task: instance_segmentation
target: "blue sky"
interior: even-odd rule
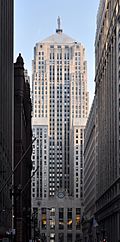
[[[23,59],[24,57],[25,66],[28,70],[30,77],[31,75],[32,64],[33,54],[33,50],[36,43],[40,41],[54,33],[56,29],[57,25],[57,17],[60,16],[61,18],[61,23],[64,33],[75,39],[80,42],[85,46],[86,50],[86,57],[88,65],[88,89],[90,93],[90,105],[93,99],[94,91],[94,48],[96,25],[96,19],[97,11],[99,3],[99,0],[58,0],[15,0],[15,27],[14,36],[15,48],[14,52],[15,60],[19,53],[22,53]]]

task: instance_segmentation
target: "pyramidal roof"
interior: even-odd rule
[[[50,36],[42,41],[40,42],[43,43],[50,43],[53,44],[51,43],[56,44],[65,44],[77,42],[75,40],[62,32],[56,32],[56,33]]]
[[[58,44],[68,44],[76,42],[73,38],[70,37],[63,33],[63,30],[61,28],[61,21],[59,15],[57,19],[58,26],[56,30],[56,32],[57,33],[53,34],[47,38],[40,42],[43,43]]]

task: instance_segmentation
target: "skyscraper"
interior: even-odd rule
[[[27,242],[30,238],[31,234],[31,230],[30,226],[31,222],[31,182],[30,184],[31,177],[31,173],[32,165],[31,161],[32,145],[32,139],[31,116],[31,107],[30,90],[29,77],[27,76],[27,72],[24,68],[24,61],[20,53],[14,65],[14,112],[15,110],[14,119],[14,159],[15,167],[18,165],[17,169],[15,170],[14,177],[14,190],[13,194],[14,200],[14,220],[15,236],[14,241],[17,242],[23,242],[21,241]]]
[[[0,190],[1,190],[6,181],[10,173],[12,168],[13,154],[13,134],[14,136],[13,129],[13,115],[14,87],[13,82],[14,84],[13,71],[13,0],[0,0]],[[3,237],[8,229],[11,228],[11,215],[12,207],[11,209],[12,204],[11,203],[9,189],[11,184],[11,180],[7,185],[0,193],[0,237]]]
[[[96,209],[95,205],[96,197],[96,169],[97,171],[96,162],[96,156],[95,151],[96,145],[95,147],[96,141],[95,131],[96,129],[95,125],[96,109],[96,103],[95,96],[94,98],[89,115],[85,129],[84,144],[84,213],[82,227],[84,240],[82,241],[95,241],[96,236],[96,232],[95,230],[97,223],[95,219],[95,213]],[[95,225],[94,223],[95,221]]]
[[[84,140],[84,129],[88,113],[88,102],[87,79],[87,64],[85,58],[85,49],[82,44],[63,33],[60,24],[60,19],[58,16],[58,28],[56,29],[56,33],[44,40],[36,44],[34,49],[33,72],[33,78],[32,82],[33,94],[32,98],[33,104],[33,133],[37,138],[35,144],[33,147],[33,171],[39,166],[38,170],[33,178],[32,185],[32,194],[33,208],[36,204],[36,201],[42,202],[47,200],[53,201],[57,197],[61,198],[65,196],[74,198],[74,202],[79,201],[79,208],[83,199],[83,170],[84,162],[83,158]],[[55,207],[54,203],[51,207]]]
[[[120,192],[120,2],[116,0],[101,0],[98,12],[97,19],[97,26],[95,46],[96,70],[95,82],[96,86],[96,160],[98,169],[97,176],[97,189],[96,214],[98,221],[99,226],[98,228],[99,236],[102,238],[106,236],[108,239],[108,241],[112,241],[116,242],[120,240],[120,198],[119,200]]]

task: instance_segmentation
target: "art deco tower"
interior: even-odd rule
[[[32,82],[33,92],[33,133],[37,138],[35,146],[33,146],[33,164],[34,170],[38,164],[39,168],[33,181],[33,188],[32,193],[34,197],[48,198],[50,196],[54,196],[57,190],[63,189],[76,197],[82,198],[83,194],[83,188],[82,184],[83,174],[83,160],[82,160],[84,129],[88,112],[87,72],[87,66],[85,58],[85,49],[82,44],[64,34],[60,26],[60,19],[58,16],[58,27],[55,34],[52,35],[48,38],[36,44],[34,49],[33,72],[33,78]],[[75,183],[73,188],[73,182]]]

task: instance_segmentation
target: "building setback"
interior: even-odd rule
[[[97,26],[95,46],[95,52],[96,70],[95,81],[96,89],[95,93],[96,97],[96,128],[97,138],[96,142],[97,150],[97,158],[96,160],[98,168],[97,177],[97,191],[96,210],[96,214],[99,226],[98,231],[99,239],[106,237],[108,241],[112,241],[116,242],[120,240],[120,1],[116,0],[101,0],[98,12],[97,21]]]
[[[9,190],[11,186],[11,180],[9,180],[8,184],[2,189],[7,179],[10,174],[12,169],[13,155],[13,127],[14,123],[13,122],[14,118],[13,117],[14,111],[13,106],[14,102],[14,89],[13,66],[13,0],[0,0],[0,238],[5,237],[5,232],[11,228],[11,221],[12,223],[11,217],[12,207]]]
[[[16,63],[14,65],[14,82],[15,86],[14,107],[15,112],[14,131],[14,166],[16,166],[21,159],[21,161],[18,167],[15,171],[14,176],[14,187],[13,191],[14,205],[14,217],[15,239],[16,242],[28,242],[31,237],[31,173],[32,165],[31,161],[32,145],[32,140],[31,117],[31,106],[30,91],[30,87],[27,76],[24,77],[24,66],[23,59],[19,53]],[[23,159],[23,155],[26,151],[26,154]]]
[[[64,198],[66,213],[70,209],[72,215],[72,203],[68,202],[69,197],[74,198],[74,209],[77,205],[79,199],[79,215],[80,217],[82,212],[83,190],[83,174],[84,161],[83,157],[84,143],[84,130],[88,114],[88,102],[87,79],[87,64],[85,58],[85,49],[82,44],[63,33],[63,31],[60,27],[60,19],[58,16],[58,27],[55,34],[36,44],[34,49],[33,72],[32,88],[33,88],[32,98],[33,104],[33,133],[36,138],[35,144],[33,146],[33,153],[32,157],[33,161],[33,172],[39,165],[39,168],[32,180],[32,204],[35,208],[38,201],[38,207],[45,203],[50,207],[49,201],[55,209],[57,203],[60,204],[60,196],[62,200]],[[47,225],[44,231],[46,237],[47,233],[51,239],[51,240],[58,241],[60,231],[54,231],[56,238],[56,240],[52,234],[51,230],[47,231]],[[63,238],[66,242],[67,234],[67,230],[63,230]],[[41,219],[39,219],[40,226],[40,230],[42,234],[42,228]],[[75,240],[75,236],[76,230],[70,241]],[[81,226],[78,231],[80,237],[81,230]],[[73,232],[69,232],[71,237]],[[67,223],[66,218],[64,223]],[[72,231],[72,225],[70,230]]]

